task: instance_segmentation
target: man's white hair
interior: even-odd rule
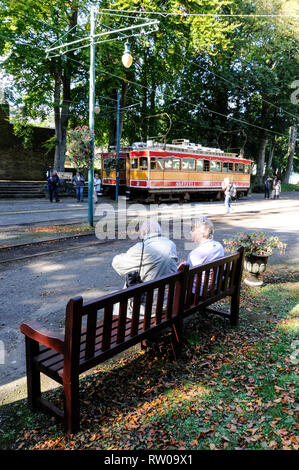
[[[211,220],[204,216],[199,217],[193,221],[192,226],[192,231],[197,231],[207,238],[213,238],[214,232],[214,226]]]
[[[140,228],[140,234],[141,238],[150,233],[158,233],[160,236],[161,232],[161,227],[159,223],[155,220],[151,219],[146,219],[142,224]]]

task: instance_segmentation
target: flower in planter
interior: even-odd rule
[[[248,233],[242,232],[237,234],[237,236],[227,239],[223,239],[226,251],[234,252],[242,246],[245,248],[245,256],[255,255],[262,256],[270,256],[274,249],[278,249],[282,255],[285,251],[287,244],[283,243],[278,236],[270,236],[263,232],[256,232]]]

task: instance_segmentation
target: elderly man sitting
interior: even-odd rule
[[[143,241],[138,243],[133,246],[125,253],[117,255],[113,258],[112,265],[115,270],[120,276],[124,276],[133,271],[140,271],[140,277],[142,282],[146,282],[160,277],[176,273],[177,271],[177,259],[176,247],[174,243],[166,237],[161,234],[161,228],[159,223],[153,220],[146,220],[141,226],[139,233],[140,237]]]
[[[177,273],[177,256],[176,247],[174,243],[166,237],[161,234],[161,228],[159,223],[153,220],[147,220],[141,226],[139,233],[142,242],[139,242],[133,246],[125,253],[117,255],[113,258],[112,265],[115,270],[120,276],[124,276],[135,271],[139,273],[141,282],[147,282],[165,276]],[[152,315],[154,315],[157,296],[155,292],[153,302]],[[141,301],[140,317],[144,316],[144,300]],[[130,318],[132,311],[132,304],[128,305],[127,317]],[[119,312],[116,304],[113,309],[115,315]],[[165,294],[165,302],[167,298],[167,288]],[[127,282],[124,287],[128,287]]]

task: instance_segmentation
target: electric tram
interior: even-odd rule
[[[223,195],[222,188],[222,183],[227,176],[237,189],[237,198],[247,195],[250,185],[251,161],[233,153],[227,153],[219,149],[206,147],[191,143],[185,139],[172,140],[172,144],[165,144],[152,141],[134,143],[131,147],[121,149],[117,160],[115,151],[102,154],[102,185],[104,192],[115,195],[116,177],[116,167],[118,159],[119,174],[118,185],[120,194],[126,194],[130,199],[148,202],[158,202],[164,200],[174,200],[187,201],[202,195],[212,199],[221,199]]]

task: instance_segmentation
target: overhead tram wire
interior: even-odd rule
[[[273,134],[285,137],[289,134],[283,134],[248,122],[243,120],[228,116],[224,115],[224,114],[200,105],[195,106],[194,108],[194,104],[184,99],[178,98],[181,102],[193,107],[192,111],[196,110],[200,107],[203,111],[218,115],[228,120],[232,120],[252,127],[269,132]],[[100,68],[96,67],[96,71],[101,72],[125,82],[132,84],[149,91],[150,88],[126,78],[124,78]],[[82,65],[80,62],[72,58],[68,58],[71,60],[79,63]],[[172,99],[174,98],[166,93],[165,95]]]
[[[196,67],[200,68],[206,72],[211,74],[232,85],[238,88],[248,94],[252,93],[241,86],[229,80],[210,70],[206,69],[202,66],[198,64],[197,64],[193,61],[189,60],[189,64],[190,63]],[[276,105],[261,97],[262,101],[284,113],[289,115],[294,118],[298,120],[299,116],[297,116],[285,110],[281,107]],[[173,54],[178,56],[182,58],[184,58],[184,56],[175,52]]]
[[[299,17],[299,15],[268,15],[260,14],[262,15],[250,14],[246,15],[230,14],[206,14],[188,13],[184,13],[180,12],[174,13],[169,12],[167,15],[186,16],[199,16],[236,17],[240,16],[243,17]],[[121,15],[120,12],[129,13],[138,13],[139,15],[154,14],[164,14],[164,12],[149,12],[135,11],[123,10],[105,9],[101,9],[98,13],[99,17],[102,11],[109,15],[119,17],[137,19],[141,17]],[[282,112],[289,115],[297,120],[299,119],[299,117],[268,101],[261,97],[262,101],[277,109]],[[214,72],[208,70],[208,72],[217,77],[230,84],[235,86],[245,92],[249,94],[250,92],[243,88],[239,85],[234,83]],[[48,24],[40,20],[36,19],[33,21],[36,21],[43,25],[56,30],[61,31],[53,26],[48,26]],[[79,25],[75,25],[70,31],[67,31],[60,39],[55,41],[54,44],[55,44],[59,41],[65,36],[71,32],[71,30],[78,26]],[[72,52],[72,51],[84,48],[89,47],[89,44],[73,49],[68,50],[67,52]],[[194,65],[206,71],[206,69],[198,64],[196,64],[192,61]],[[59,57],[62,55],[59,54],[48,56],[51,58]],[[115,38],[101,42],[107,42],[117,39]],[[179,54],[175,52],[174,54],[184,58],[184,57]],[[23,15],[19,15],[24,18],[29,16]],[[132,35],[125,37],[129,39]],[[142,19],[150,19],[145,17]],[[134,36],[144,34],[141,33]],[[80,37],[76,34],[75,34],[78,38]],[[148,33],[152,32],[151,29]],[[108,28],[108,26],[104,25]]]
[[[188,105],[193,106],[193,110],[200,108],[204,111],[212,113],[218,115],[227,119],[227,120],[231,120],[262,130],[272,133],[276,135],[284,136],[284,138],[288,134],[284,134],[253,124],[243,120],[228,116],[227,116],[222,113],[209,109],[209,108],[198,105],[194,108],[194,103],[192,103],[184,99],[181,99],[181,103],[182,102]],[[135,85],[145,89],[150,90],[149,87],[145,86],[124,78],[111,73],[106,71],[103,69],[97,69],[97,71],[99,71],[124,81]],[[169,96],[170,98],[170,95],[165,94],[165,96]]]
[[[282,18],[295,18],[299,17],[299,15],[293,14],[233,14],[211,13],[190,13],[182,11],[180,12],[147,11],[125,10],[105,9],[101,9],[101,11],[106,12],[116,12],[114,11],[125,13],[132,13],[136,14],[137,13],[141,15],[146,15],[150,14],[151,15],[170,16],[184,16],[189,17],[187,16],[196,17],[214,17],[218,18],[225,17],[236,17],[240,18],[245,17],[243,18],[251,17],[256,18],[254,17],[269,18],[277,18],[275,17]]]

